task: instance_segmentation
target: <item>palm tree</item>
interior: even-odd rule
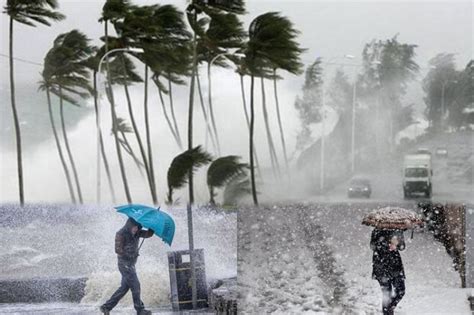
[[[198,39],[197,46],[197,52],[199,63],[203,62],[207,62],[208,88],[208,99],[210,119],[212,126],[218,154],[220,154],[220,143],[216,123],[212,101],[211,67],[213,63],[221,67],[227,67],[227,63],[215,58],[224,53],[228,54],[229,49],[234,49],[241,48],[246,34],[243,28],[242,23],[234,13],[225,13],[209,11],[209,19],[203,21],[208,21],[208,27]],[[199,76],[197,76],[200,95],[202,95],[199,82]]]
[[[189,105],[188,114],[188,150],[193,149],[193,117],[194,95],[195,83],[197,72],[198,61],[197,54],[197,48],[198,38],[202,38],[205,32],[203,27],[208,23],[210,14],[225,13],[243,14],[245,11],[243,0],[225,1],[212,1],[204,2],[200,0],[192,0],[186,10],[188,21],[193,32],[192,61],[192,69],[190,87]],[[194,204],[194,195],[193,188],[192,171],[189,174],[189,198],[190,204]],[[208,17],[204,17],[198,20],[198,15],[202,14],[204,14]]]
[[[289,46],[287,33],[291,32],[287,18],[281,16],[276,12],[269,12],[259,16],[252,21],[249,28],[249,39],[243,51],[245,54],[245,68],[250,74],[251,78],[250,127],[249,145],[250,155],[250,165],[252,189],[252,196],[255,205],[258,205],[256,186],[255,182],[254,161],[253,149],[254,147],[253,139],[254,127],[254,80],[255,76],[266,76],[270,70],[277,68],[285,68],[290,60],[287,51]]]
[[[212,161],[211,155],[206,152],[202,150],[201,146],[198,146],[190,150],[185,151],[174,158],[168,170],[167,177],[168,187],[167,204],[173,204],[173,191],[183,187],[187,182],[189,172],[195,172],[198,168],[203,166],[207,164]]]
[[[66,129],[64,115],[64,100],[73,105],[80,106],[77,97],[82,98],[87,97],[92,90],[89,84],[89,72],[86,65],[88,60],[93,52],[93,47],[89,45],[89,39],[83,34],[75,29],[69,32],[61,34],[55,39],[53,46],[47,54],[45,58],[45,77],[49,79],[50,91],[59,97],[60,105],[60,113],[62,132],[66,151],[69,158],[76,186],[79,203],[83,203],[82,191],[76,166],[69,142]]]
[[[72,204],[76,204],[76,199],[74,190],[71,178],[62,149],[60,143],[57,131],[54,120],[51,101],[50,90],[52,87],[49,81],[51,78],[45,76],[45,72],[43,69],[43,80],[40,84],[40,89],[46,92],[47,96],[48,108],[48,112],[51,125],[55,141],[56,146],[65,175]]]
[[[223,204],[226,206],[235,206],[240,198],[252,194],[250,181],[247,175],[243,174],[244,175],[239,175],[232,179],[225,187],[223,195]]]
[[[107,0],[103,7],[101,19],[98,21],[104,22],[105,44],[105,52],[107,55],[109,49],[108,21],[114,23],[122,19],[125,13],[128,9],[130,5],[128,0]],[[132,203],[132,198],[130,192],[125,168],[118,136],[117,129],[113,127],[115,146],[125,194],[128,203]],[[109,99],[111,108],[111,118],[114,125],[117,121],[117,117],[115,107],[115,103],[110,72],[109,58],[106,59],[107,79],[108,84],[107,89],[107,95]]]
[[[94,98],[94,107],[96,118],[96,126],[99,139],[99,146],[100,148],[99,153],[102,158],[108,182],[108,184],[112,199],[112,202],[115,203],[116,201],[115,188],[114,190],[113,182],[111,176],[109,164],[105,149],[104,144],[101,127],[98,103],[97,74],[99,70],[98,68],[100,60],[105,52],[105,48],[96,51],[94,55],[90,57],[86,64],[93,72],[93,90],[91,93]],[[97,183],[98,187],[97,196],[97,202],[100,202],[100,174],[98,174]]]
[[[204,13],[209,16],[209,12],[226,12],[239,14],[244,12],[244,7],[243,0],[223,1],[217,1],[215,0],[203,2],[202,0],[192,0],[186,10],[188,22],[193,30],[192,53],[192,65],[188,114],[188,150],[193,149],[193,118],[194,96],[195,82],[197,71],[198,62],[197,55],[197,39],[203,35],[203,20],[198,21],[198,15]],[[188,174],[189,178],[189,201],[187,205],[188,231],[189,249],[192,253],[194,249],[193,231],[192,216],[192,206],[194,202],[193,177],[193,172],[190,170]],[[192,300],[193,308],[197,307],[197,291],[193,255],[190,255],[191,278]]]
[[[133,133],[133,129],[128,125],[125,119],[117,117],[117,121],[113,124],[113,128],[116,128],[116,132],[121,135],[118,139],[121,146],[124,150],[132,159],[136,165],[139,172],[142,177],[144,176],[142,169],[144,169],[144,165],[142,161],[137,157],[126,135],[128,133]],[[114,130],[111,131],[113,136]]]
[[[302,49],[296,39],[299,33],[294,27],[293,23],[287,17],[280,17],[279,24],[274,26],[280,28],[279,38],[274,41],[286,48],[279,51],[279,55],[274,55],[272,59],[273,69],[272,75],[274,86],[274,92],[277,116],[281,140],[287,171],[289,173],[289,165],[284,134],[279,104],[277,86],[277,79],[280,79],[277,75],[277,70],[281,69],[293,74],[301,74],[303,65],[300,60],[300,56],[304,49]]]
[[[234,55],[232,59],[237,68],[236,71],[238,73],[240,80],[240,86],[242,99],[242,103],[248,130],[250,131],[250,123],[249,114],[247,108],[247,104],[245,92],[244,77],[244,76],[248,74],[246,71],[245,66],[244,60],[241,58],[236,58]],[[259,176],[262,178],[257,152],[255,147],[254,145],[253,151],[254,153],[255,165]]]
[[[261,84],[262,106],[262,111],[264,120],[267,139],[272,167],[275,177],[280,176],[280,167],[277,156],[274,143],[270,125],[269,120],[268,112],[266,104],[266,98],[264,82],[264,78],[263,74],[260,78]]]
[[[219,158],[213,161],[209,167],[207,173],[207,184],[209,189],[210,197],[210,204],[215,206],[215,189],[223,187],[237,177],[240,177],[241,175],[245,175],[245,171],[248,167],[248,165],[244,163],[239,163],[240,157],[231,155]]]
[[[24,194],[22,155],[21,135],[18,112],[16,106],[15,91],[14,69],[13,38],[13,31],[14,21],[30,26],[35,27],[37,23],[50,26],[50,20],[57,21],[64,19],[65,16],[54,10],[58,8],[57,0],[7,0],[7,4],[4,8],[4,12],[10,16],[9,31],[9,57],[11,105],[13,114],[15,133],[17,157],[17,167],[19,191],[19,200],[22,207],[25,201]]]

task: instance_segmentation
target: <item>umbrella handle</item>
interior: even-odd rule
[[[138,253],[143,244],[143,243],[145,240],[145,238],[143,238],[142,242],[141,242],[137,251],[137,253]]]

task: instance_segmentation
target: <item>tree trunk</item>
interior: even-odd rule
[[[120,135],[121,133],[123,140],[119,141],[121,146],[122,146],[126,153],[128,153],[133,160],[140,174],[140,176],[144,177],[144,174],[142,168],[144,168],[144,164],[140,161],[133,151],[133,150],[126,136],[125,132],[121,131],[120,130]]]
[[[210,205],[215,206],[214,190],[213,186],[209,186],[210,200]]]
[[[280,171],[279,166],[278,160],[276,154],[272,137],[268,118],[268,114],[266,106],[266,100],[264,83],[264,79],[262,76],[261,79],[262,101],[263,115],[264,119],[267,138],[268,143],[269,147],[269,151],[272,165],[273,173],[274,171],[275,176],[278,176]]]
[[[242,98],[244,111],[247,124],[248,130],[250,130],[250,124],[249,115],[247,109],[245,91],[244,86],[243,75],[239,73],[240,77],[241,92]],[[260,169],[259,162],[256,149],[255,150],[255,145],[253,149],[254,153],[255,164],[259,177],[262,178],[261,170]]]
[[[145,169],[146,175],[147,180],[151,195],[153,203],[157,205],[157,197],[152,184],[150,170],[142,140],[134,117],[131,100],[128,88],[128,85],[125,78],[124,87],[127,101],[127,105],[130,118],[133,130],[138,143],[139,149]],[[125,63],[122,57],[122,64],[125,70]]]
[[[257,195],[255,179],[254,158],[254,151],[253,153],[254,145],[253,137],[254,135],[254,122],[255,118],[254,111],[254,77],[255,76],[251,75],[251,91],[250,114],[250,123],[249,140],[250,138],[249,145],[249,152],[250,166],[251,180],[252,194],[254,205],[258,207],[258,202]]]
[[[94,101],[94,105],[96,117],[96,127],[98,132],[100,152],[97,153],[101,155],[108,181],[108,185],[111,193],[112,201],[114,204],[116,202],[115,189],[114,191],[113,183],[111,177],[109,165],[104,146],[103,139],[100,122],[100,114],[98,105],[97,77],[97,71],[94,71],[93,75]],[[100,203],[100,183],[98,186],[98,191],[97,202]],[[98,173],[98,182],[100,181],[99,177],[101,173]]]
[[[168,84],[169,90],[168,88],[169,101],[172,118],[173,120],[175,133],[177,137],[178,141],[179,148],[182,150],[183,149],[182,145],[182,141],[177,123],[176,117],[175,115],[173,98],[172,91],[172,83],[170,79],[168,79]]]
[[[196,309],[197,305],[197,295],[196,278],[194,266],[194,257],[193,253],[194,249],[193,224],[192,208],[194,201],[193,178],[193,173],[191,168],[188,175],[189,201],[187,205],[188,240],[189,242],[191,278],[192,301],[193,309]],[[193,149],[193,113],[194,97],[195,79],[197,68],[197,42],[196,33],[193,34],[193,59],[190,88],[188,115],[188,150]],[[193,11],[193,22],[196,23],[197,17],[197,13]]]
[[[49,89],[47,86],[46,90],[48,105],[48,110],[50,121],[52,127],[53,133],[55,140],[56,145],[60,159],[66,178],[70,195],[72,203],[76,205],[76,200],[74,191],[71,179],[64,156],[62,151],[54,121],[52,110],[50,94]]]
[[[215,139],[215,135],[213,135],[213,134],[207,113],[204,103],[202,93],[199,74],[198,69],[196,69],[196,73],[195,73],[200,101],[201,107],[205,121],[206,125],[206,131],[210,138],[215,152],[219,155],[220,155],[218,146]]]
[[[213,106],[212,101],[212,92],[211,88],[212,84],[211,77],[211,66],[209,62],[208,65],[208,70],[207,68],[208,74],[208,95],[209,109],[211,120],[212,125],[216,142],[219,157],[221,155],[221,151],[219,138],[216,126],[216,122],[214,116]]]
[[[276,106],[277,115],[281,140],[282,144],[285,161],[286,167],[289,176],[289,164],[287,154],[285,141],[283,128],[282,125],[281,116],[280,112],[278,96],[277,89],[276,74],[276,70],[274,70],[274,91]]]
[[[24,205],[24,192],[23,177],[22,154],[21,135],[20,128],[19,119],[16,106],[15,97],[14,67],[13,56],[13,26],[14,21],[12,17],[10,17],[9,42],[9,54],[10,76],[11,107],[12,107],[13,116],[15,132],[16,143],[17,163],[17,167],[19,194],[20,205],[23,207]]]
[[[149,66],[145,65],[145,70],[144,93],[144,109],[145,119],[146,139],[148,152],[149,173],[150,183],[152,187],[152,192],[153,202],[156,207],[158,204],[156,189],[156,184],[155,180],[153,163],[152,150],[149,119],[148,104],[148,67]]]
[[[65,126],[64,113],[64,107],[62,93],[62,89],[63,88],[59,87],[60,103],[60,114],[62,131],[66,149],[71,165],[75,182],[76,185],[79,202],[81,204],[83,204],[83,200],[81,188],[77,171],[72,153],[69,145],[66,128]]]
[[[182,145],[179,138],[178,137],[174,128],[168,115],[164,101],[161,89],[157,86],[158,91],[161,104],[164,116],[170,130],[174,138],[180,149],[182,149]]]
[[[125,167],[124,167],[122,154],[119,143],[116,124],[117,124],[117,118],[115,110],[115,104],[114,100],[112,84],[111,83],[109,61],[108,63],[108,56],[106,60],[107,72],[107,79],[110,98],[111,102],[110,101],[111,109],[111,115],[113,127],[112,127],[117,155],[123,184],[126,197],[128,204],[132,203],[132,198],[129,190]],[[105,40],[106,54],[108,51],[108,23],[105,19]]]

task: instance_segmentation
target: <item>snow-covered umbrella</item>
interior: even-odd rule
[[[418,215],[414,211],[403,208],[397,207],[386,207],[378,209],[372,211],[363,218],[362,224],[374,227],[378,229],[399,229],[403,230],[408,229],[413,229],[417,226],[423,226],[423,219]]]

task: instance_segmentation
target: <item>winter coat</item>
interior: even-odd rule
[[[140,225],[133,220],[134,219],[129,219],[123,227],[116,233],[115,242],[115,251],[118,257],[118,260],[127,264],[135,264],[139,255],[139,238],[148,238],[153,236],[154,232],[150,229],[146,231],[142,230]],[[138,226],[140,228],[134,236],[131,231],[134,226]]]
[[[386,279],[392,279],[396,277],[400,277],[405,278],[404,269],[400,253],[398,252],[405,249],[405,243],[402,230],[386,230],[374,229],[371,238],[370,246],[373,251],[373,269],[372,278],[379,280]],[[390,241],[393,236],[398,236],[399,242],[397,246],[397,250],[389,251],[389,245]]]

